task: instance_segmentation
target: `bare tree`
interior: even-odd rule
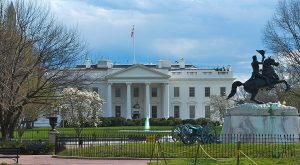
[[[300,1],[296,0],[283,0],[278,3],[277,9],[272,19],[268,21],[264,31],[264,35],[263,39],[266,45],[278,58],[277,58],[280,62],[284,68],[284,72],[292,76],[289,78],[293,78],[292,85],[299,85],[300,75]],[[296,95],[300,96],[300,92]]]
[[[2,60],[0,62],[0,123],[2,139],[5,140],[13,136],[13,132],[19,119],[26,109],[23,107],[29,104],[49,104],[56,99],[56,89],[61,86],[65,86],[77,82],[81,77],[82,73],[75,73],[75,71],[70,69],[80,59],[85,55],[84,43],[79,40],[78,33],[73,29],[68,29],[55,21],[55,17],[50,14],[50,10],[45,6],[34,1],[16,0],[10,3],[9,2],[0,0],[0,56]]]

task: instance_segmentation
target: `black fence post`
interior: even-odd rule
[[[237,143],[237,165],[241,164],[240,163],[240,147],[241,143],[239,140]]]
[[[198,164],[197,163],[198,153],[199,155],[200,142],[197,142],[197,149],[195,157],[194,165]]]

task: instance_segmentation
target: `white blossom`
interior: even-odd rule
[[[75,130],[76,130],[78,136],[80,135],[82,128],[82,127],[84,123],[88,123],[95,126],[96,127],[99,122],[99,118],[102,114],[102,109],[103,101],[99,95],[95,92],[90,92],[85,90],[83,91],[73,88],[65,88],[62,92],[61,96],[62,96],[60,107],[61,107],[61,114],[63,119],[68,122],[68,124],[75,126]]]

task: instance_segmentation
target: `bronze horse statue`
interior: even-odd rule
[[[274,62],[276,61],[270,57],[265,60],[264,59],[263,65],[262,76],[259,78],[254,78],[256,79],[251,78],[249,79],[244,83],[243,83],[239,81],[235,81],[232,85],[232,87],[231,92],[227,98],[228,99],[232,97],[236,94],[237,87],[243,85],[246,92],[251,94],[251,96],[250,100],[255,102],[259,104],[263,104],[263,102],[256,100],[255,97],[260,89],[263,88],[268,88],[269,86],[267,82],[266,83],[266,79],[267,77],[272,86],[276,85],[274,84],[284,83],[286,88],[285,89],[287,92],[290,88],[290,85],[284,80],[280,80],[273,67],[274,66],[278,66],[279,64],[278,62]]]

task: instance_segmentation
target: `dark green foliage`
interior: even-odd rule
[[[112,118],[111,119],[111,126],[122,126],[126,125],[126,119],[121,117],[114,117]]]
[[[209,121],[210,123],[210,120],[206,118],[200,118],[196,119],[196,124],[199,125],[203,126],[207,124]]]
[[[168,126],[168,123],[166,119],[164,118],[150,118],[149,121],[151,126]]]
[[[3,161],[0,165],[8,165],[8,164],[4,162]]]
[[[197,124],[196,120],[192,119],[184,119],[186,120],[182,120],[182,124],[189,124],[196,125]]]
[[[102,117],[100,119],[101,123],[100,126],[107,127],[111,125],[111,122],[110,118]]]
[[[11,148],[9,147],[16,148],[20,148],[21,150],[21,154],[32,154],[36,155],[43,154],[48,154],[54,151],[54,144],[50,144],[47,142],[36,141],[26,142],[20,143],[16,141],[5,141],[7,142],[2,142],[0,145],[0,147]]]
[[[149,118],[150,126],[175,126],[181,124],[186,124],[199,125],[203,126],[210,122],[210,119],[205,118],[191,119],[185,119],[183,120],[178,118],[170,117],[168,119],[162,118]],[[105,127],[124,126],[144,126],[145,124],[145,118],[143,119],[127,119],[120,117],[103,117],[101,118],[100,119],[101,123],[99,124],[101,127]],[[216,126],[220,125],[220,122],[216,122]],[[69,127],[71,126],[66,126],[66,122],[65,124],[65,127]],[[93,127],[91,126],[85,126],[88,127]]]
[[[167,120],[169,126],[175,126],[181,124],[182,124],[182,120],[178,118],[171,117],[170,116]]]

